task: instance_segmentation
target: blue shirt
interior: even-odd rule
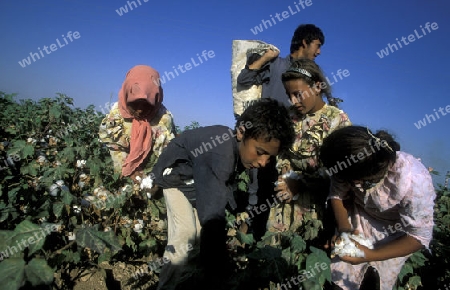
[[[242,70],[237,79],[237,82],[243,86],[262,85],[262,98],[271,98],[277,100],[288,108],[292,105],[290,102],[281,79],[281,75],[288,69],[291,63],[291,57],[288,56],[284,58],[278,57],[268,62],[264,66],[257,70],[248,69],[247,67]]]

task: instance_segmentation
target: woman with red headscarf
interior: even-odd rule
[[[99,136],[101,141],[106,144],[110,151],[114,164],[114,170],[122,176],[129,176],[135,180],[137,176],[142,177],[151,171],[163,149],[174,136],[174,131],[173,115],[163,106],[163,90],[160,84],[159,73],[148,65],[138,65],[129,70],[119,92],[119,100],[112,107],[110,112],[103,120],[100,126]]]

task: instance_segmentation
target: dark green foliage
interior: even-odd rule
[[[72,278],[64,275],[72,270],[81,271],[105,261],[144,259],[154,253],[162,251],[166,235],[165,222],[165,205],[163,200],[149,200],[135,191],[129,178],[121,178],[113,172],[113,164],[108,150],[98,139],[99,125],[104,115],[96,111],[93,105],[85,109],[73,108],[73,99],[59,93],[56,98],[45,98],[38,101],[24,100],[15,101],[15,96],[0,93],[0,155],[2,164],[0,170],[0,274],[7,282],[1,289],[18,289],[22,287],[53,284],[54,271],[59,271],[67,287],[71,288]]]

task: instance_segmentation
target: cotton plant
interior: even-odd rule
[[[331,254],[332,258],[336,256],[342,257],[346,256],[355,257],[365,257],[364,253],[361,249],[357,248],[355,243],[352,240],[352,239],[361,245],[365,246],[370,249],[373,249],[373,245],[372,242],[361,234],[356,235],[345,232],[340,234],[338,241],[335,244],[335,246]]]

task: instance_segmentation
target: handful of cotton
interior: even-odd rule
[[[373,244],[361,234],[358,235],[346,233],[348,232],[344,232],[339,236],[340,241],[336,242],[333,250],[331,254],[331,259],[337,255],[340,257],[346,256],[355,257],[364,257],[364,253],[361,249],[357,248],[355,244],[351,239],[355,240],[355,241],[364,246],[368,247],[369,249],[373,249]]]
[[[282,175],[282,180],[289,179],[299,180],[301,178],[299,174],[292,170],[290,170]],[[283,182],[276,181],[275,183],[274,181],[274,185],[277,186],[281,183]]]

